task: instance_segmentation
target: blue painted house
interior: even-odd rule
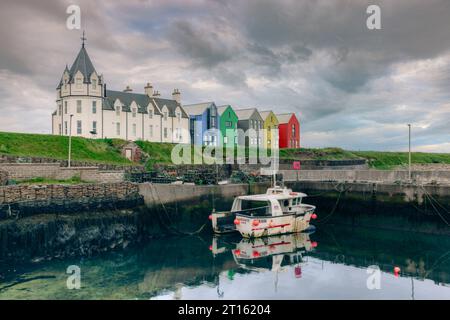
[[[196,145],[209,145],[216,146],[221,144],[220,133],[220,121],[217,107],[214,102],[206,102],[197,104],[186,105],[182,106],[189,116],[190,120],[190,130],[191,142]]]

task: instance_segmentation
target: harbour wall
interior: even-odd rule
[[[17,218],[45,213],[67,214],[92,210],[99,210],[127,208],[134,207],[143,203],[142,197],[139,193],[139,189],[137,184],[126,182],[121,182],[117,183],[103,183],[71,185],[22,185],[0,186],[0,220],[13,217]]]
[[[23,180],[32,179],[37,177],[49,179],[62,180],[70,179],[75,176],[79,177],[83,181],[104,183],[109,182],[119,182],[124,181],[125,170],[103,170],[98,167],[62,167],[57,163],[0,163],[0,171],[6,172],[8,175],[8,179],[13,180]]]
[[[377,182],[393,182],[408,181],[409,179],[407,170],[296,170],[280,170],[284,178],[284,181],[301,181],[305,180],[322,181],[341,181],[356,182],[360,181]],[[411,171],[411,180],[420,183],[450,183],[450,170],[418,171]]]
[[[264,193],[269,184],[268,183],[246,184],[205,185],[173,184],[163,184],[141,183],[139,186],[139,192],[143,198],[146,205],[149,206],[185,201],[191,201],[202,197],[229,198],[247,194],[260,193]]]

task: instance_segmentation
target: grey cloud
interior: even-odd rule
[[[416,123],[417,144],[433,144],[448,141],[448,109],[450,97],[450,33],[447,27],[450,14],[450,2],[443,0],[398,0],[394,1],[310,0],[185,1],[179,0],[106,2],[81,0],[80,4],[88,38],[87,48],[98,71],[104,74],[109,87],[117,90],[130,83],[137,91],[147,80],[168,93],[174,87],[181,88],[183,101],[196,102],[207,99],[239,106],[252,105],[281,112],[294,111],[301,117],[303,144],[307,146],[335,145],[350,148],[371,149],[403,148],[404,122]],[[51,124],[42,125],[54,109],[54,90],[65,64],[73,62],[80,45],[80,31],[70,31],[65,28],[65,10],[70,1],[7,1],[0,2],[0,80],[17,81],[29,80],[29,85],[40,95],[40,107],[33,109],[33,120],[25,126],[9,115],[19,108],[30,108],[33,102],[14,87],[1,83],[0,109],[2,113],[1,126],[6,128],[39,131]],[[369,31],[365,26],[367,4],[380,4],[382,11],[382,31]],[[22,101],[13,107],[11,101]]]

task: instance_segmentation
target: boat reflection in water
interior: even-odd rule
[[[278,280],[278,273],[286,271],[288,266],[294,266],[294,274],[296,278],[302,278],[302,265],[307,263],[307,255],[317,247],[318,243],[310,239],[310,233],[294,233],[292,234],[279,235],[263,238],[244,238],[239,242],[234,245],[226,242],[223,238],[214,237],[211,249],[213,255],[224,254],[230,252],[235,262],[240,268],[258,272],[271,271],[276,274],[275,283],[275,290]]]

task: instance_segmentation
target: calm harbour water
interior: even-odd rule
[[[417,233],[323,225],[311,234],[290,235],[252,243],[241,239],[239,236],[215,238],[210,235],[183,237],[168,237],[151,240],[144,244],[123,250],[96,255],[91,257],[46,261],[16,265],[0,265],[0,299],[450,299],[450,237]],[[81,267],[81,290],[68,290],[66,286],[67,275],[66,270],[71,264]],[[376,265],[381,269],[380,289],[368,290],[367,285],[367,266]],[[393,269],[397,266],[402,269],[397,277]]]

